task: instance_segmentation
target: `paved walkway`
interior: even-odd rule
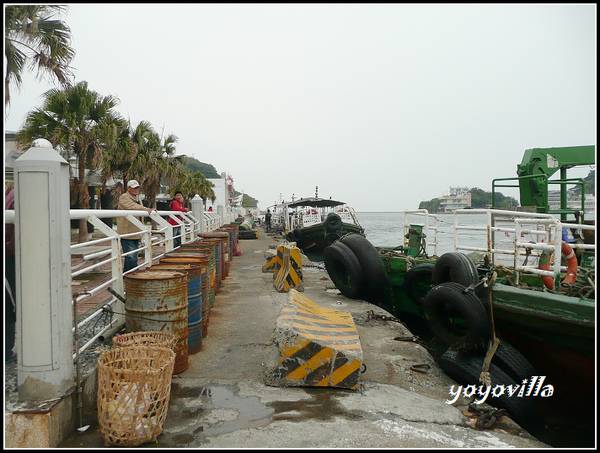
[[[460,399],[458,408],[445,403],[452,381],[439,369],[427,351],[416,343],[398,341],[393,338],[411,335],[402,324],[376,318],[389,313],[369,303],[346,299],[334,286],[324,270],[304,265],[304,296],[321,306],[350,312],[359,332],[366,367],[357,390],[302,387],[276,387],[266,385],[265,374],[276,365],[281,355],[273,342],[274,328],[282,306],[290,295],[273,290],[273,273],[262,273],[262,267],[266,262],[264,255],[269,246],[275,247],[283,241],[260,231],[260,239],[240,241],[239,248],[244,254],[233,258],[229,274],[216,298],[211,311],[207,337],[203,338],[202,351],[189,356],[189,368],[172,379],[171,395],[164,433],[154,442],[143,447],[164,448],[500,448],[509,447],[538,448],[547,446],[532,438],[505,416],[491,429],[482,431],[474,429],[474,419],[465,415],[466,401]],[[76,434],[59,446],[65,448],[100,448],[104,446],[96,425],[92,424],[85,432]],[[413,365],[424,364],[431,366],[426,373],[415,371]]]

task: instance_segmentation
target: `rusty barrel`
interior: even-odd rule
[[[239,230],[239,224],[226,224],[221,227],[222,230],[230,232],[231,237],[230,244],[230,260],[233,256],[237,256],[239,255],[237,246],[238,242]]]
[[[215,245],[215,260],[217,272],[217,293],[222,283],[221,283],[225,278],[225,270],[224,251],[224,247],[222,238],[210,237],[203,237],[201,243],[206,243]]]
[[[202,318],[201,325],[202,337],[206,337],[209,319],[210,311],[214,301],[216,280],[214,266],[214,256],[211,265],[211,259],[206,250],[201,253],[178,253],[168,254],[160,259],[160,264],[189,264],[202,266]]]
[[[174,334],[177,340],[174,350],[176,356],[173,374],[179,373],[188,368],[188,302],[187,273],[168,270],[156,271],[140,270],[124,275],[126,298],[126,332],[153,331],[162,331]]]
[[[152,266],[146,270],[173,270],[181,272],[183,271],[187,272],[188,278],[188,354],[193,354],[199,352],[202,347],[202,286],[203,273],[201,264],[173,263],[161,263]]]
[[[193,252],[198,253],[203,251],[210,253],[212,264],[213,262],[215,273],[215,293],[218,293],[221,284],[222,276],[222,261],[220,257],[221,241],[217,239],[203,238],[202,240],[191,243],[185,248],[180,247],[180,249],[167,253],[167,255],[178,253]]]

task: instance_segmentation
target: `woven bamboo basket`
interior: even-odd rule
[[[130,346],[114,348],[101,354],[98,358],[98,391],[97,404],[100,433],[106,445],[123,446],[131,447],[153,441],[163,432],[170,394],[171,382],[176,355],[172,349],[156,346]]]
[[[169,332],[153,331],[139,331],[123,334],[118,334],[113,337],[113,347],[118,347],[137,346],[141,345],[167,347],[173,350],[177,342],[177,337],[173,334]]]

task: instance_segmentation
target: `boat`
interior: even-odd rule
[[[439,256],[436,252],[440,237],[439,217],[423,209],[404,212],[404,236],[398,246],[374,247],[364,238],[345,237],[325,249],[325,266],[336,287],[347,297],[367,300],[385,309],[411,327],[421,322],[423,337],[430,341],[431,351],[444,372],[464,387],[482,385],[482,371],[489,371],[492,386],[531,386],[536,399],[503,395],[486,400],[490,404],[506,409],[514,420],[541,440],[553,443],[556,433],[551,420],[543,419],[548,406],[567,412],[573,433],[554,446],[588,446],[594,437],[595,365],[596,346],[595,329],[595,220],[586,220],[582,199],[581,209],[568,208],[565,201],[558,209],[550,209],[547,199],[548,184],[559,184],[564,193],[568,184],[583,185],[583,180],[567,179],[566,170],[577,165],[595,164],[595,146],[526,150],[516,178],[503,178],[492,181],[493,204],[498,187],[519,187],[521,207],[517,210],[503,210],[493,205],[488,209],[458,209],[453,212],[453,251]],[[550,386],[548,398],[540,397],[541,381]],[[560,179],[551,180],[549,176],[560,170]]]
[[[281,232],[290,242],[294,242],[303,252],[315,255],[320,255],[326,247],[332,244],[346,234],[354,233],[364,236],[364,231],[357,218],[354,209],[345,202],[331,199],[319,198],[317,189],[314,197],[304,198],[294,201],[281,203],[274,206],[271,223],[273,228]]]

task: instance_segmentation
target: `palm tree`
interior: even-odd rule
[[[50,141],[54,147],[61,147],[72,152],[78,158],[78,176],[75,180],[80,209],[89,209],[89,193],[85,178],[85,167],[92,169],[98,168],[102,162],[103,150],[112,147],[125,121],[113,110],[119,100],[112,96],[101,96],[97,92],[89,90],[87,82],[83,81],[70,88],[64,90],[52,89],[45,93],[43,107],[34,109],[27,115],[24,126],[17,134],[16,139],[23,148],[28,148],[35,138],[44,138]],[[79,242],[85,242],[87,238],[86,220],[81,220],[79,224]]]
[[[66,6],[54,5],[7,5],[5,9],[5,59],[6,63],[5,82],[5,106],[10,105],[10,94],[9,87],[12,83],[19,89],[22,83],[21,75],[28,61],[32,70],[37,69],[38,77],[46,74],[57,80],[64,89],[71,85],[72,69],[69,65],[76,54],[70,44],[71,40],[70,29],[64,22],[54,19],[54,16],[66,10]]]
[[[207,180],[203,173],[199,171],[194,172],[186,168],[182,168],[183,175],[170,187],[169,192],[172,196],[177,191],[181,191],[187,199],[192,199],[197,193],[203,200],[210,199],[214,201],[216,198],[213,190],[212,189],[214,186],[211,182]]]
[[[184,158],[183,156],[175,156],[175,144],[179,138],[172,134],[162,139],[147,123],[141,133],[136,136],[137,153],[131,166],[129,173],[137,178],[140,182],[143,192],[147,198],[149,207],[156,207],[156,197],[160,192],[162,179],[175,180],[181,176],[181,163]]]

